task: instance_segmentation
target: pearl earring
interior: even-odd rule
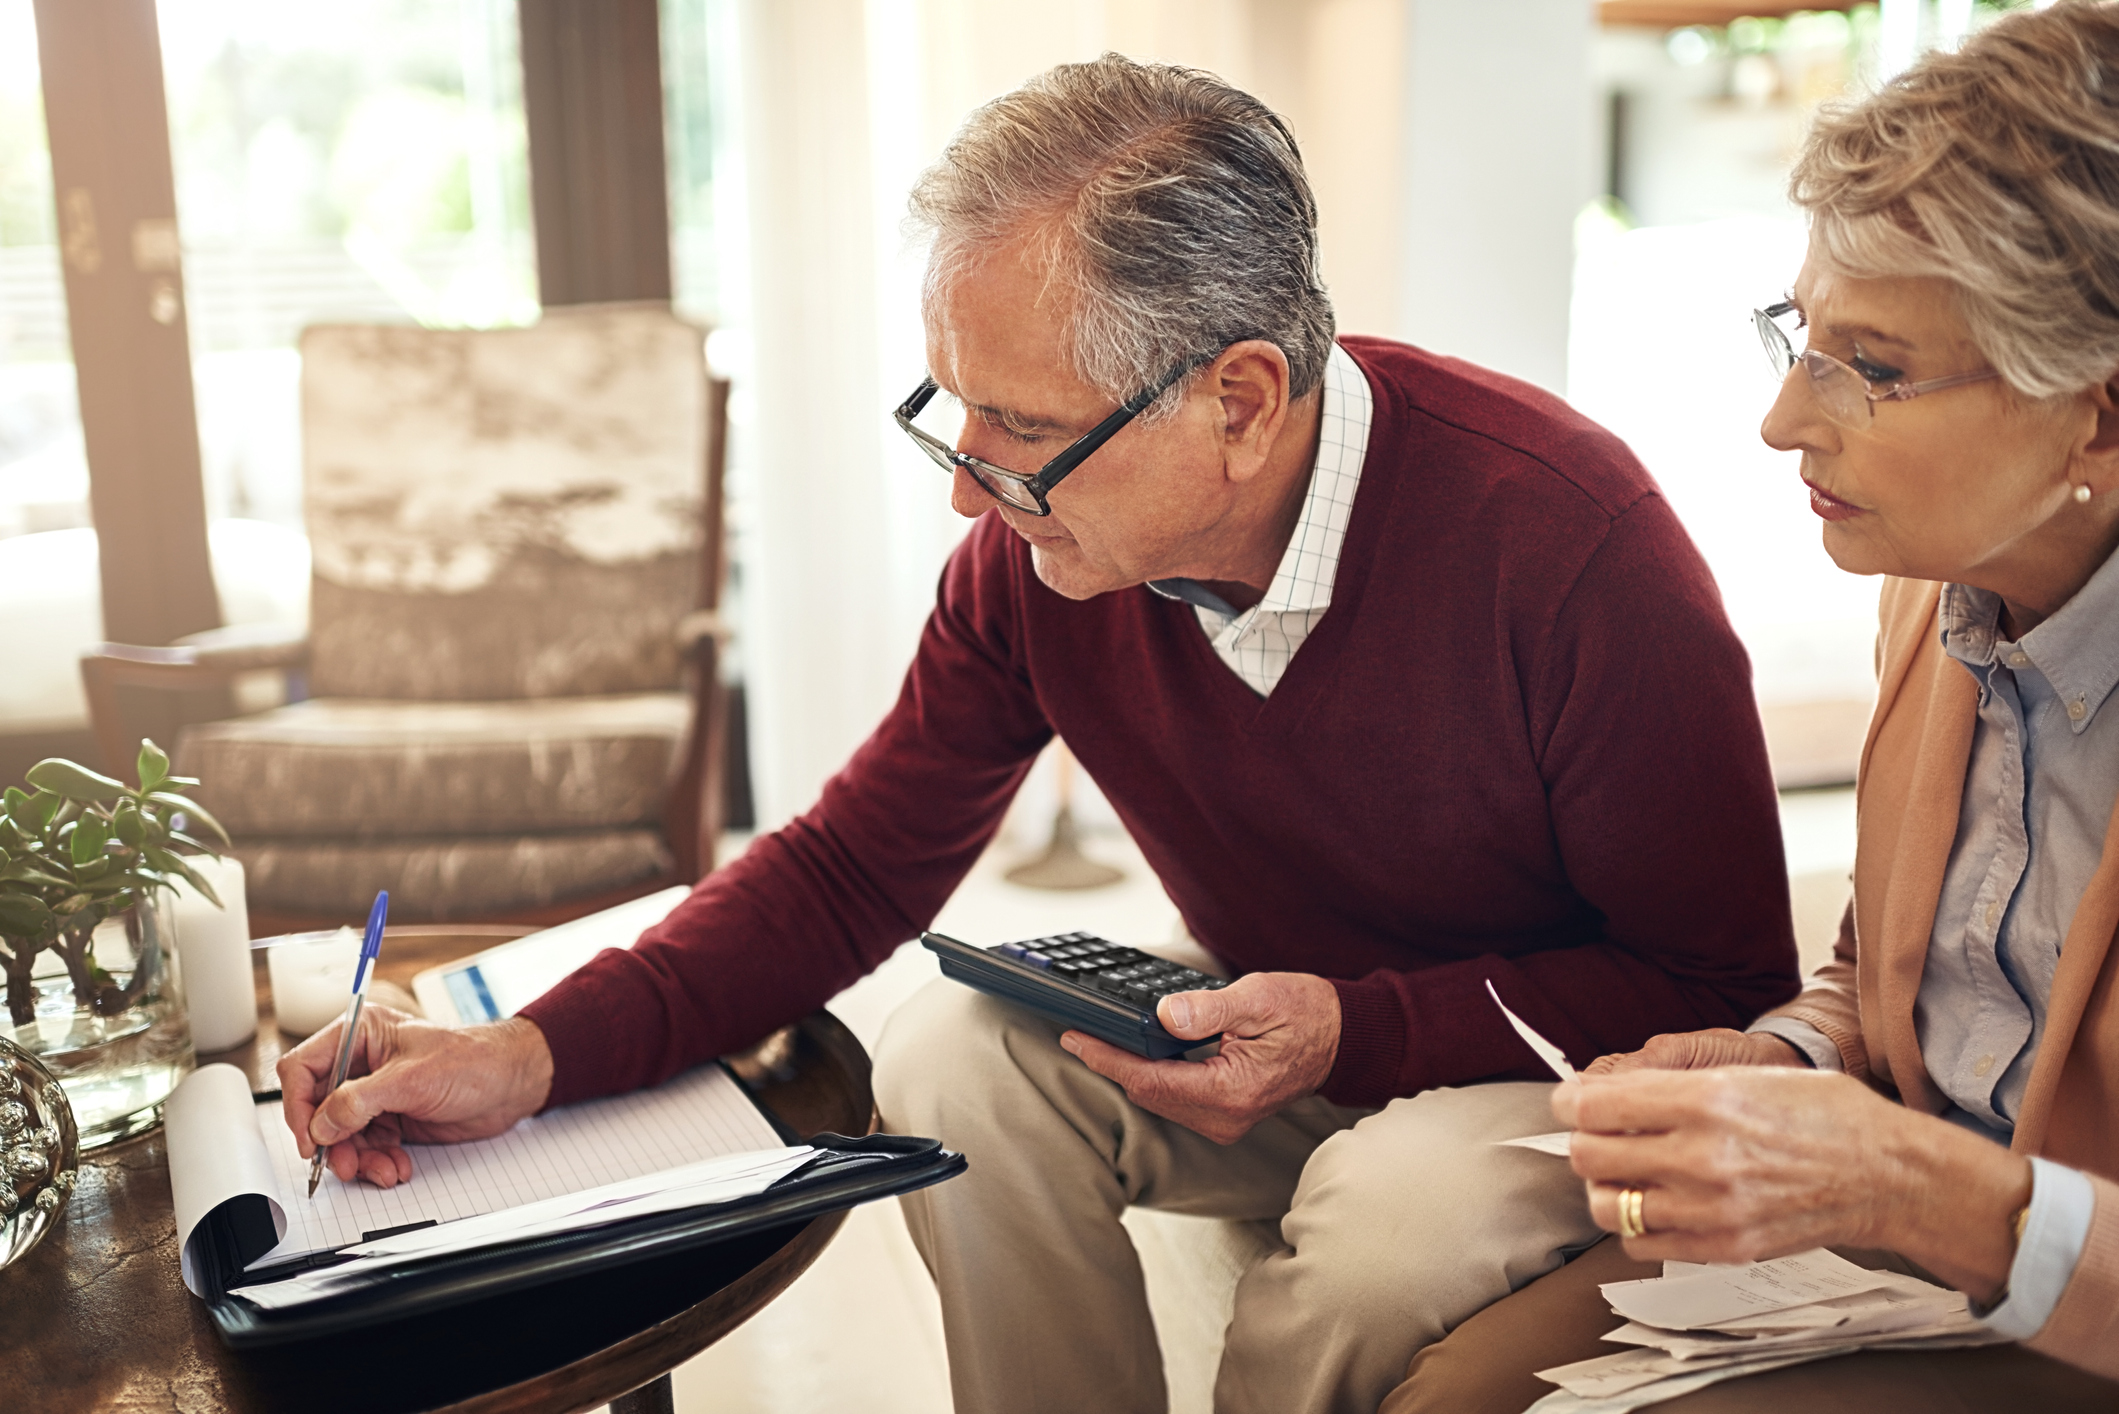
[[[2073,499],[2078,503],[2086,503],[2092,499],[2092,490],[2087,484],[2078,484],[2073,490]]]

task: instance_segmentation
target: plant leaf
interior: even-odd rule
[[[0,894],[0,928],[4,928],[13,936],[34,938],[40,937],[51,929],[55,921],[51,910],[37,900],[18,894]]]
[[[160,788],[169,776],[170,760],[167,754],[150,739],[143,737],[136,763],[141,793],[148,793]]]
[[[130,846],[137,846],[143,841],[146,832],[139,809],[134,802],[128,800],[121,803],[113,815],[112,826],[118,840]]]
[[[224,907],[216,892],[211,885],[177,854],[153,845],[147,845],[142,848],[149,861],[161,872],[180,876],[207,899],[218,907]]]
[[[65,803],[64,797],[40,788],[35,794],[27,798],[26,806],[27,816],[14,816],[25,823],[33,823],[38,832],[47,831]]]
[[[0,882],[10,881],[27,883],[43,887],[69,887],[65,880],[47,871],[41,867],[43,861],[31,857],[14,860],[0,870]]]
[[[98,801],[112,799],[128,794],[122,783],[62,758],[48,758],[31,767],[25,775],[30,784],[74,801]]]
[[[107,824],[98,816],[90,813],[77,821],[71,833],[69,852],[76,867],[87,865],[101,857],[109,837]]]
[[[163,791],[148,793],[147,799],[174,810],[181,811],[191,818],[203,823],[225,844],[231,843],[228,834],[211,814],[184,795]]]

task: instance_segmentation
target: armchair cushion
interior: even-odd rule
[[[469,700],[671,690],[682,678],[675,623],[698,602],[709,461],[709,381],[701,331],[659,306],[645,304],[552,309],[531,328],[486,330],[316,325],[302,335],[304,511],[313,554],[311,687],[318,694]]]
[[[259,840],[401,840],[413,837],[494,836],[609,829],[650,823],[658,817],[689,716],[690,700],[679,692],[485,702],[413,702],[340,698],[315,698],[251,716],[193,726],[185,731],[176,756],[180,771],[204,780],[201,798],[242,847]]]
[[[659,832],[645,827],[580,833],[385,840],[240,839],[234,852],[244,865],[247,900],[251,908],[359,919],[380,887],[390,890],[394,920],[444,922],[496,915],[613,890],[665,874],[672,862]]]

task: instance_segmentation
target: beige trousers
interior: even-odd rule
[[[968,1173],[902,1200],[913,1238],[940,1290],[954,1398],[958,1413],[1159,1414],[1167,1406],[1160,1355],[1138,1259],[1119,1217],[1129,1204],[1224,1219],[1278,1219],[1284,1244],[1241,1278],[1214,1397],[1220,1414],[1374,1411],[1418,1350],[1595,1239],[1580,1184],[1563,1160],[1495,1142],[1553,1129],[1547,1084],[1497,1084],[1433,1091],[1366,1113],[1312,1099],[1295,1104],[1226,1148],[1133,1106],[1120,1089],[1059,1049],[1055,1025],[948,980],[933,982],[893,1015],[877,1052],[874,1091],[887,1129],[937,1137],[968,1155]]]

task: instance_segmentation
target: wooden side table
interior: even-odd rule
[[[815,1260],[843,1222],[843,1212],[607,1274],[554,1283],[431,1317],[374,1328],[358,1337],[238,1354],[222,1345],[201,1305],[182,1288],[163,1137],[158,1131],[89,1156],[63,1220],[27,1258],[0,1273],[0,1400],[12,1414],[84,1414],[107,1410],[250,1414],[299,1409],[308,1414],[564,1414],[611,1403],[615,1414],[661,1414],[672,1407],[667,1373],[766,1306]],[[826,1011],[795,1024],[786,1062],[752,1088],[797,1133],[867,1133],[872,1112],[868,1058],[857,1040]],[[402,984],[425,967],[494,945],[526,929],[390,928],[377,974]],[[260,1040],[221,1059],[247,1066],[257,1089],[276,1088],[277,1031],[262,995]]]

